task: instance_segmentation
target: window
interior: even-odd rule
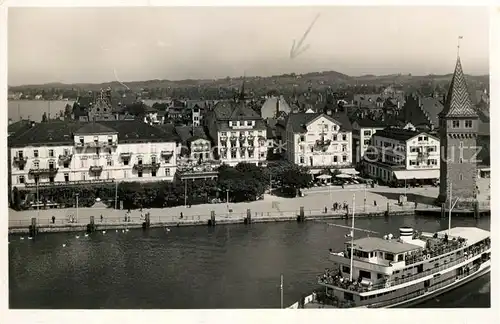
[[[347,161],[347,156],[345,155],[342,156],[342,161],[345,162]]]
[[[54,150],[53,149],[49,149],[49,157],[54,157]]]
[[[338,127],[337,129],[337,125],[334,125],[333,128],[334,131],[337,131]]]
[[[18,158],[23,159],[23,151],[18,151],[17,154]]]
[[[465,128],[472,128],[472,120],[465,120]]]
[[[49,178],[49,182],[52,183],[54,183],[54,176],[50,176]]]
[[[299,159],[299,163],[303,164],[304,162],[304,156],[300,156]]]
[[[327,132],[328,132],[329,128],[328,125],[324,125],[324,131]]]
[[[342,140],[345,141],[347,140],[347,135],[345,134],[342,135]]]
[[[54,169],[55,167],[55,163],[53,161],[49,161],[49,169]]]
[[[153,169],[151,172],[152,177],[156,177],[156,172],[157,174],[156,170]]]
[[[64,173],[64,180],[65,182],[69,182],[69,173]]]
[[[411,166],[416,165],[416,161],[414,160],[410,160],[409,163],[410,161],[410,165],[413,165]]]
[[[342,150],[343,152],[347,151],[347,145],[345,144],[342,145]]]
[[[232,159],[236,159],[236,151],[231,151],[231,157]]]
[[[229,121],[229,127],[232,127],[233,126],[233,122],[231,121]]]
[[[371,136],[371,130],[364,130],[364,136]]]
[[[266,155],[265,152],[261,152],[260,154],[260,158],[265,158]]]
[[[338,156],[335,155],[333,158],[334,163],[338,162]]]
[[[459,180],[462,181],[463,179],[463,174],[459,174]]]
[[[151,162],[152,164],[156,164],[156,157],[154,156],[151,157]]]
[[[124,159],[123,162],[124,165],[127,166],[129,165],[129,160],[128,159]]]
[[[141,165],[143,164],[143,162],[142,158],[138,158],[138,164]]]
[[[453,120],[452,123],[452,128],[459,128],[460,126],[460,121],[456,120]]]
[[[390,253],[386,253],[385,255],[385,259],[389,261],[394,261],[394,255]]]
[[[335,133],[332,137],[333,142],[334,141],[337,141],[337,136]]]
[[[21,176],[23,175],[19,176],[18,177],[18,183],[20,184],[24,184],[25,182],[25,176]]]
[[[98,143],[98,136],[94,136],[94,142],[97,143]]]
[[[33,165],[35,169],[39,169],[39,162],[37,161],[35,161],[34,160]]]
[[[305,136],[301,135],[300,137],[300,141],[303,142],[305,141]]]
[[[248,153],[249,158],[253,158],[254,156],[254,152],[249,150]]]
[[[79,140],[80,143],[83,144],[84,144],[84,137],[80,137]]]
[[[34,150],[33,153],[35,158],[38,158],[39,156],[39,151],[38,150]]]
[[[108,144],[111,145],[112,145],[113,141],[112,137],[110,135],[108,138]]]
[[[112,166],[112,162],[114,162],[110,159],[108,159],[107,162],[107,166]]]
[[[166,176],[170,176],[170,168],[166,168],[165,170],[165,174]]]
[[[138,177],[143,177],[143,172],[142,171],[138,171]]]

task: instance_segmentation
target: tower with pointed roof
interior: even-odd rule
[[[478,149],[476,145],[478,130],[478,116],[473,106],[468,90],[459,55],[458,55],[454,73],[451,82],[445,101],[443,109],[439,115],[439,128],[441,147],[440,182],[439,202],[447,202],[446,207],[448,207],[450,196],[450,185],[452,190],[452,198],[453,202],[457,197],[461,201],[472,201],[476,199],[477,160],[476,153]]]

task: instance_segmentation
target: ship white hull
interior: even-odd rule
[[[481,277],[486,274],[490,272],[490,267],[491,261],[487,261],[480,265],[479,269],[471,275],[455,281],[449,285],[443,287],[416,297],[397,303],[385,306],[381,308],[388,308],[407,307],[417,305],[425,301],[443,294],[447,292],[455,289],[465,284]],[[311,294],[305,298],[305,304],[309,303],[313,301],[313,295]],[[298,308],[298,302],[287,308],[294,309]],[[354,307],[357,308],[368,308],[369,306]],[[378,307],[375,305],[370,307]]]
[[[490,272],[490,265],[491,261],[483,263],[477,271],[469,276],[463,278],[454,282],[449,285],[433,291],[405,301],[391,305],[386,306],[386,308],[407,307],[417,305],[425,301],[443,294],[447,292],[455,289],[465,284],[481,277],[486,274]]]

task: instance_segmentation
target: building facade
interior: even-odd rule
[[[439,138],[428,133],[405,129],[397,128],[390,128],[378,131],[371,137],[371,144],[364,157],[364,170],[370,177],[390,184],[401,185],[415,183],[434,183],[439,179],[440,157],[440,143]]]
[[[378,120],[362,119],[354,121],[352,124],[353,152],[353,162],[357,164],[363,161],[363,157],[367,149],[370,145],[372,136],[379,130],[382,130],[388,126],[382,121]]]
[[[352,133],[349,126],[335,118],[335,116],[329,116],[322,113],[307,112],[305,113],[293,113],[288,116],[286,122],[286,156],[287,160],[296,164],[309,167],[312,169],[319,168],[348,166],[352,164]]]
[[[112,121],[97,123],[83,123],[53,122],[37,124],[30,130],[15,138],[9,143],[12,160],[11,179],[13,187],[24,188],[32,188],[45,186],[72,185],[120,181],[149,181],[172,180],[176,171],[176,156],[175,151],[176,145],[174,137],[156,128],[138,121]]]
[[[222,101],[216,104],[213,109],[207,116],[207,125],[209,134],[212,139],[215,146],[214,152],[222,163],[233,166],[239,163],[252,163],[258,165],[265,165],[267,157],[267,126],[263,119],[253,110],[246,105],[242,99],[233,101]]]
[[[458,198],[462,201],[471,201],[475,200],[477,192],[476,186],[477,170],[477,156],[478,150],[477,146],[478,126],[479,121],[477,113],[473,106],[467,87],[461,64],[460,58],[458,56],[455,69],[443,109],[439,116],[440,124],[439,128],[444,157],[440,169],[440,192],[438,198],[438,202],[447,202],[450,198],[450,188],[453,199]]]

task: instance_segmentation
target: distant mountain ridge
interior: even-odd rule
[[[314,85],[326,85],[341,84],[346,85],[379,84],[398,84],[405,85],[413,83],[443,82],[447,82],[451,80],[452,74],[438,75],[431,74],[423,76],[416,76],[409,74],[395,74],[378,76],[374,75],[351,76],[335,71],[325,71],[323,72],[313,72],[302,74],[297,74],[293,73],[263,77],[257,76],[246,76],[245,79],[249,87],[255,85],[269,87],[284,86],[296,84],[310,83]],[[161,80],[157,79],[141,81],[136,81],[124,82],[130,89],[153,88],[197,87],[201,86],[218,87],[226,88],[237,87],[242,84],[243,76],[238,77],[229,77],[218,79],[196,79],[174,80]],[[93,90],[109,87],[113,88],[118,87],[123,87],[123,85],[116,81],[112,81],[101,83],[80,83],[66,84],[58,82],[53,82],[44,84],[32,85],[9,86],[9,91],[22,91],[22,89],[31,88],[43,89],[54,88],[64,89],[71,88],[79,88]],[[489,83],[489,75],[465,75],[468,81],[484,83]]]

